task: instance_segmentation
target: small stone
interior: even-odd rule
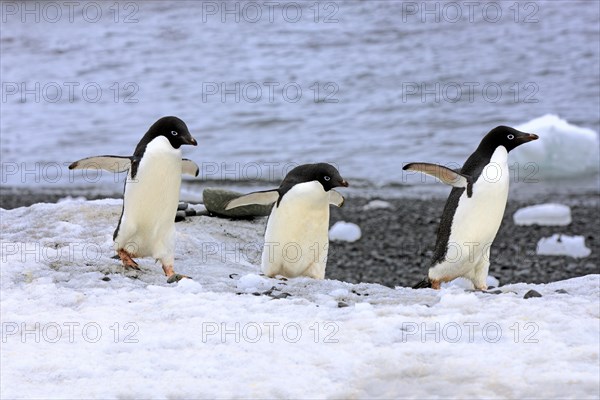
[[[177,209],[178,211],[182,210],[186,210],[189,206],[189,204],[185,202],[180,202]]]
[[[188,216],[196,216],[196,211],[193,209],[190,208],[185,210],[185,214],[186,218]]]
[[[274,299],[284,299],[290,296],[292,296],[291,294],[286,292],[282,292],[282,293],[275,295],[270,296]]]
[[[486,293],[498,295],[498,294],[502,294],[503,292],[501,290],[497,289],[498,290],[488,291]]]
[[[104,281],[110,281],[111,279],[112,278],[106,276],[101,279]]]
[[[542,295],[538,292],[532,289],[533,290],[530,290],[525,294],[523,298],[525,299],[537,297],[542,297]]]
[[[555,293],[564,294],[568,294],[568,292],[564,289],[559,289],[555,291]]]
[[[338,308],[350,307],[349,306],[347,303],[340,301],[338,303]]]

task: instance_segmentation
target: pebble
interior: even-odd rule
[[[525,299],[538,297],[542,297],[542,295],[538,292],[532,289],[533,290],[530,290],[526,293],[525,294],[523,298]]]
[[[178,211],[182,210],[186,210],[189,206],[189,204],[185,202],[180,202],[177,209]]]

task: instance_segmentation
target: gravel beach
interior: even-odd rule
[[[600,272],[600,197],[594,194],[541,199],[535,201],[509,200],[502,225],[492,248],[490,274],[498,279],[501,285],[520,282],[545,283]],[[326,277],[353,283],[365,282],[378,283],[391,287],[398,286],[411,286],[425,276],[435,243],[436,231],[445,202],[445,198],[409,198],[381,199],[391,204],[390,208],[363,209],[372,199],[349,195],[343,208],[331,207],[331,224],[341,220],[358,224],[362,231],[362,238],[355,242],[331,242]],[[567,226],[516,226],[511,217],[518,208],[547,201],[559,202],[571,206],[573,222]],[[586,245],[592,252],[590,256],[578,259],[566,256],[539,256],[535,254],[536,244],[543,237],[548,237],[555,233],[584,236]],[[29,205],[39,202],[55,202],[66,195],[59,192],[42,194],[27,190],[13,191],[2,190],[0,207],[7,209]],[[101,194],[85,196],[90,199],[107,197]]]

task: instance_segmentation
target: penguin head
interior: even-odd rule
[[[538,139],[538,135],[522,132],[510,127],[504,126],[498,126],[490,131],[482,140],[479,147],[488,149],[493,152],[497,147],[501,146],[505,147],[508,152],[522,144]]]
[[[179,149],[181,145],[191,145],[196,146],[197,142],[190,133],[185,123],[179,118],[172,116],[166,116],[168,117],[163,117],[158,120],[151,126],[146,134],[148,141],[160,136],[164,136],[170,143],[173,148]]]
[[[326,192],[336,187],[348,187],[348,182],[342,178],[338,170],[333,166],[327,163],[318,163],[314,164],[305,164],[296,167],[289,172],[282,183],[282,187],[288,184],[294,184],[314,181],[318,181]]]

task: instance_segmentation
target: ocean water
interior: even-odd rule
[[[368,1],[228,2],[213,1],[81,2],[75,8],[61,2],[3,2],[0,40],[2,95],[0,122],[3,185],[48,186],[91,185],[95,180],[69,175],[65,166],[76,159],[99,154],[130,155],[139,139],[158,117],[174,114],[185,120],[200,146],[185,149],[185,155],[202,166],[202,180],[275,181],[295,164],[324,161],[336,164],[345,178],[363,190],[420,183],[406,179],[401,169],[405,162],[424,161],[460,165],[477,145],[481,137],[496,125],[519,125],[550,112],[580,127],[600,131],[600,13],[597,1],[449,2]],[[597,175],[580,182],[579,176],[566,182],[575,191],[597,187]],[[550,190],[557,185],[550,181],[545,187]]]

